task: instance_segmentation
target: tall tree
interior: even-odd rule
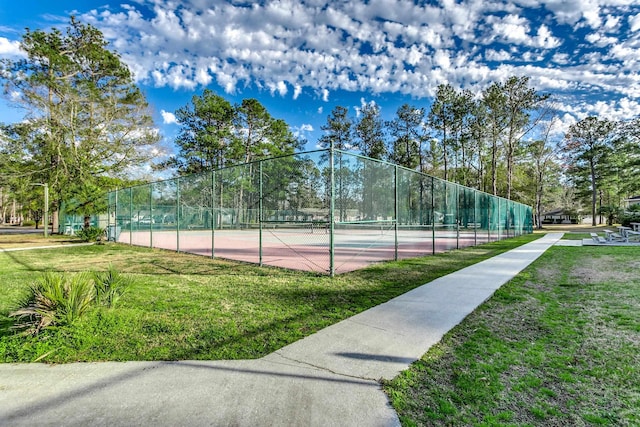
[[[382,159],[386,156],[386,151],[384,135],[384,123],[381,117],[380,107],[374,103],[366,103],[360,110],[360,116],[355,125],[355,144],[362,155],[376,159]]]
[[[258,203],[258,190],[256,186],[259,182],[257,171],[257,166],[252,162],[264,158],[278,156],[286,154],[291,154],[299,147],[299,143],[290,130],[288,125],[282,120],[273,118],[262,104],[257,99],[244,99],[240,105],[235,106],[234,135],[228,154],[230,163],[243,163],[247,165],[240,169],[242,172],[238,182],[240,186],[236,206],[236,213],[244,212],[243,206],[249,206],[249,213],[254,213]],[[239,217],[237,222],[251,222],[252,218],[245,218]],[[293,179],[293,175],[287,175],[289,181]]]
[[[273,118],[264,106],[257,99],[244,99],[241,104],[235,107],[235,113],[234,130],[235,136],[229,156],[234,162],[247,163],[261,158],[270,157],[293,153],[300,145],[299,141],[294,137],[289,127],[283,120]]]
[[[347,108],[340,106],[336,106],[327,118],[327,123],[320,128],[325,132],[319,139],[319,145],[324,148],[332,147],[338,150],[349,150],[353,145],[353,120],[349,117]],[[335,168],[338,182],[338,193],[337,197],[340,221],[346,220],[346,214],[348,194],[348,187],[351,176],[351,171],[345,163],[341,154],[337,154],[338,164]]]
[[[5,85],[5,93],[19,94],[14,101],[27,112],[25,119],[6,134],[8,144],[16,151],[24,154],[23,163],[32,182],[45,182],[49,185],[54,213],[54,230],[57,226],[57,211],[63,199],[70,199],[85,186],[96,182],[101,176],[125,173],[130,168],[146,162],[152,155],[150,147],[159,141],[144,96],[134,83],[130,71],[117,54],[109,50],[101,32],[93,26],[82,24],[73,17],[64,34],[55,28],[49,32],[27,29],[20,44],[27,58],[17,60],[3,59],[0,64],[0,77]]]
[[[563,146],[563,150],[566,156],[566,162],[568,166],[568,173],[578,185],[588,186],[591,194],[591,203],[592,225],[596,226],[596,206],[605,162],[612,149],[612,139],[616,127],[615,123],[606,119],[600,119],[596,117],[588,117],[571,126],[565,135],[565,142]]]
[[[172,166],[177,167],[178,173],[182,175],[200,172],[223,167],[226,162],[233,134],[233,123],[235,115],[235,109],[227,100],[206,88],[201,96],[193,96],[190,104],[180,108],[176,112],[176,121],[182,126],[176,141],[179,152],[177,156],[172,158],[165,166]]]
[[[454,124],[454,113],[457,94],[452,85],[448,84],[440,84],[437,89],[436,96],[429,112],[428,117],[428,123],[431,128],[435,130],[438,135],[441,148],[444,180],[449,180],[449,158],[451,151],[451,142]]]
[[[533,200],[534,225],[539,229],[543,228],[541,223],[543,210],[549,207],[547,203],[552,187],[559,185],[560,179],[560,167],[556,150],[557,145],[553,143],[550,138],[551,133],[555,120],[550,120],[543,128],[541,134],[541,138],[529,142],[526,148],[526,160],[523,166],[523,171],[528,179],[526,181],[526,187],[534,189]]]
[[[506,110],[506,97],[501,85],[498,83],[493,83],[488,88],[483,91],[482,98],[480,106],[482,110],[481,116],[485,119],[481,130],[483,137],[488,143],[488,147],[490,151],[491,191],[493,195],[498,195],[498,163],[501,145],[501,137],[508,125]]]
[[[355,125],[355,138],[356,146],[362,155],[375,159],[382,160],[386,155],[386,148],[384,136],[384,123],[381,117],[380,108],[377,104],[372,102],[363,105],[360,111],[360,116]],[[380,191],[385,191],[380,187],[386,185],[385,180],[380,179],[385,167],[377,162],[363,161],[361,175],[362,217],[366,219],[374,219],[378,217],[378,202]]]
[[[397,164],[411,169],[415,169],[422,164],[422,144],[425,140],[423,130],[423,124],[425,113],[424,109],[415,107],[408,104],[404,104],[397,110],[395,119],[387,123],[390,133],[393,138],[392,145],[389,155],[391,161]]]
[[[545,115],[545,111],[541,111],[536,118],[532,120],[533,111],[539,109],[548,96],[539,94],[534,89],[529,86],[530,77],[519,77],[511,76],[501,87],[505,95],[506,133],[504,137],[504,149],[506,160],[507,179],[506,186],[506,198],[510,200],[513,183],[514,167],[517,155],[519,154],[523,137],[530,132],[541,118]]]

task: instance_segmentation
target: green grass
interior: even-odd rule
[[[404,426],[455,425],[608,425],[613,426],[640,425],[640,285],[640,247],[553,247],[531,266],[506,285],[446,336],[407,371],[384,386]]]
[[[383,302],[448,273],[488,258],[535,239],[541,235],[529,235],[513,239],[422,258],[378,264],[366,269],[331,278],[312,274],[210,259],[193,255],[112,244],[0,253],[0,362],[39,361],[61,363],[78,361],[127,360],[243,359],[260,357],[325,327]],[[98,307],[72,324],[45,330],[33,337],[16,334],[10,328],[12,321],[7,316],[37,277],[44,272],[67,272],[106,271],[110,265],[133,280],[115,308]]]

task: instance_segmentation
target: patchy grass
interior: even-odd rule
[[[330,278],[309,273],[267,268],[179,253],[113,244],[0,253],[0,273],[4,281],[0,293],[0,362],[25,362],[37,360],[59,363],[77,361],[130,360],[241,359],[260,357],[325,327],[381,303],[441,276],[496,255],[540,237],[540,235],[530,235],[428,257],[378,264],[366,269]],[[18,335],[9,329],[11,322],[7,316],[33,280],[44,271],[67,272],[106,271],[110,264],[121,273],[126,273],[132,282],[116,308],[99,307],[73,324],[44,331],[33,337]]]
[[[405,426],[428,425],[640,425],[640,369],[640,265],[638,248],[620,247],[553,247],[531,266],[509,283],[447,335],[407,371],[384,386]]]
[[[21,248],[29,248],[47,246],[52,246],[63,245],[73,243],[80,243],[81,241],[75,237],[62,235],[53,235],[49,236],[45,239],[42,234],[25,234],[10,233],[6,234],[0,234],[0,249]]]

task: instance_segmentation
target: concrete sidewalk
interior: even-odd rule
[[[441,278],[281,349],[261,359],[237,361],[129,362],[84,363],[61,365],[21,364],[0,364],[0,425],[24,426],[41,425],[94,425],[117,426],[144,425],[179,426],[284,426],[397,426],[400,422],[379,385],[379,379],[391,379],[420,357],[447,332],[487,299],[501,286],[521,271],[561,238],[562,233],[553,233],[513,250]]]

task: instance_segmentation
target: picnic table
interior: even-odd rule
[[[631,222],[630,224],[633,229],[634,232],[640,232],[640,223],[636,222]]]
[[[640,230],[633,229],[629,227],[622,227],[622,226],[618,228],[621,230],[621,233],[624,238],[626,242],[640,242]]]
[[[605,234],[605,238],[607,242],[624,241],[624,237],[619,233],[611,230],[606,229],[604,230],[603,230]]]

